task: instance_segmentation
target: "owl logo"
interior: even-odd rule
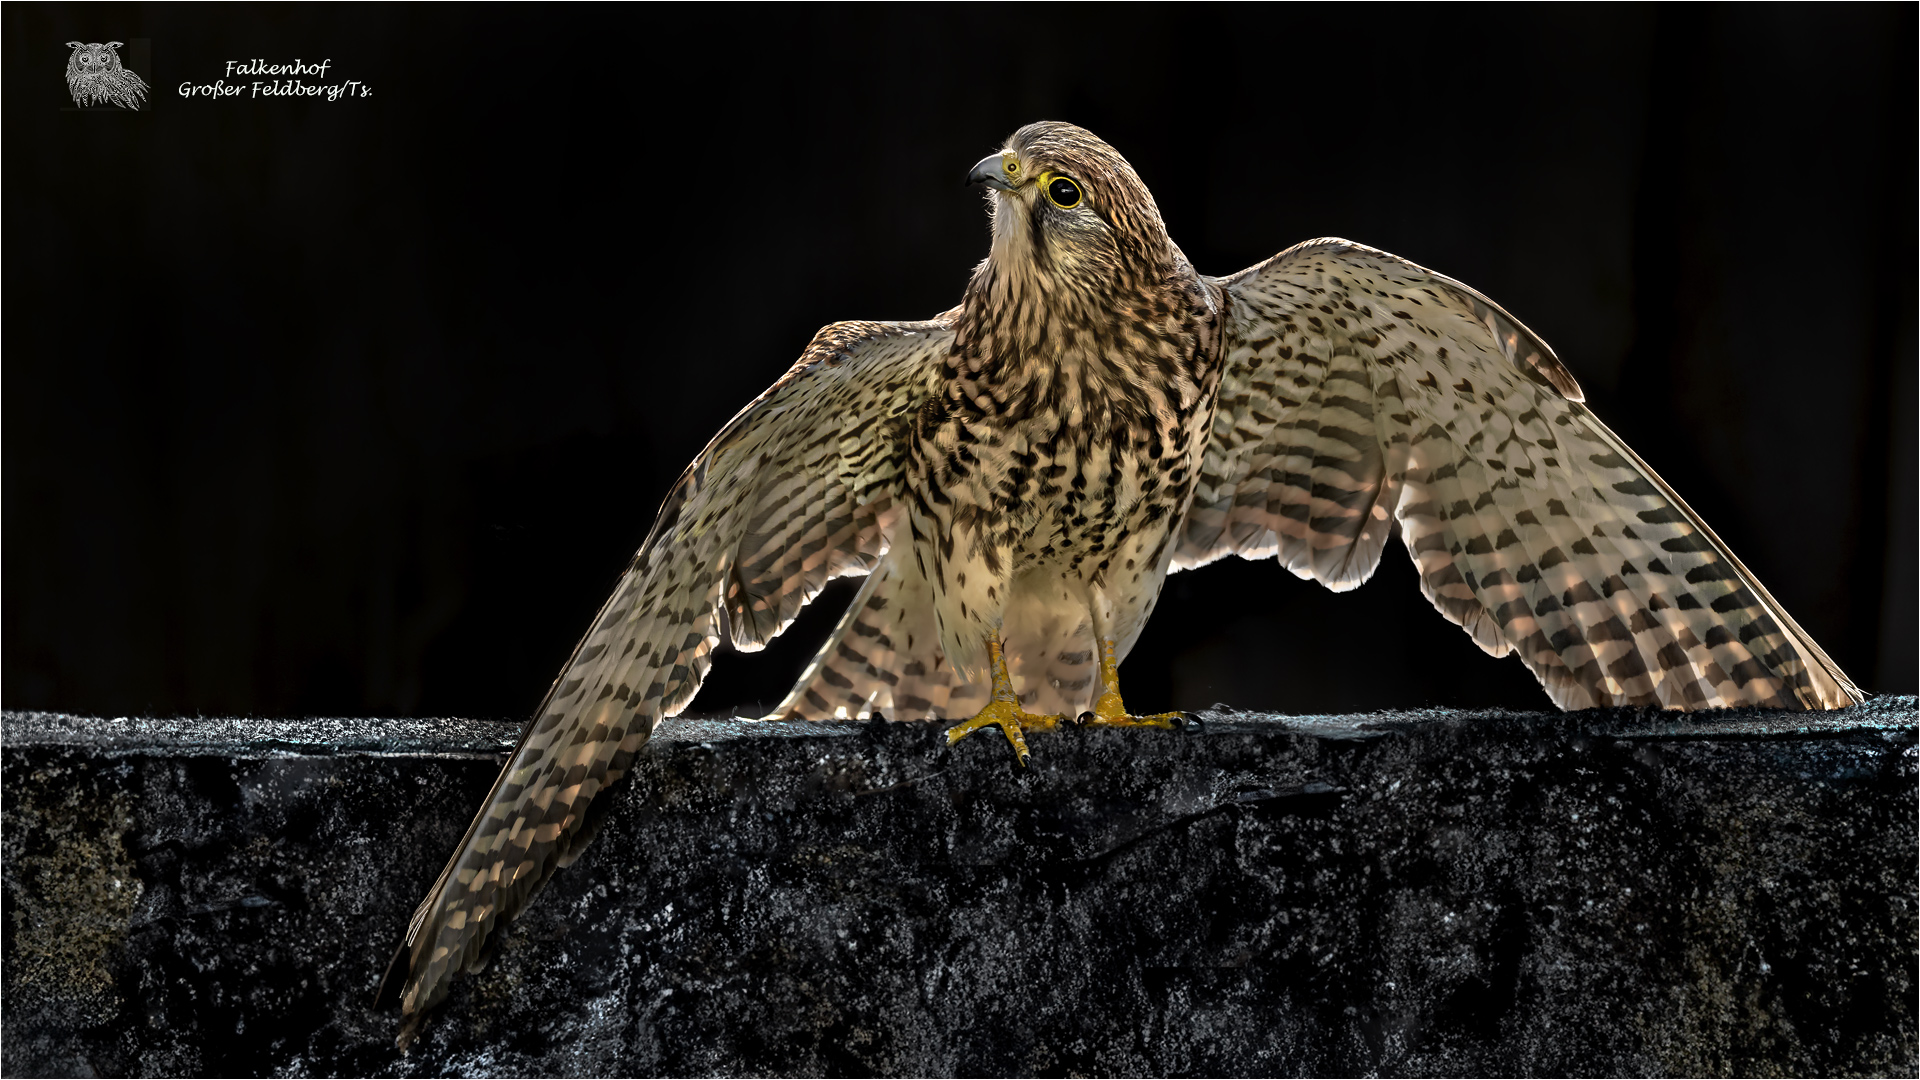
[[[148,87],[136,73],[123,67],[117,50],[123,42],[85,43],[75,41],[67,43],[72,50],[67,67],[66,79],[76,104],[82,107],[109,103],[128,109],[139,110]]]

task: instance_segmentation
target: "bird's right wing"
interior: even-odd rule
[[[1494,656],[1516,651],[1559,706],[1646,705],[1685,709],[1745,705],[1836,709],[1863,695],[1681,498],[1583,404],[1578,386],[1548,346],[1492,301],[1466,286],[1382,251],[1335,238],[1303,243],[1219,283],[1228,300],[1223,377],[1213,431],[1174,560],[1177,569],[1233,554],[1276,557],[1296,574],[1343,590],[1367,580],[1396,530],[1412,554],[1428,598]]]
[[[425,1011],[444,997],[453,974],[477,960],[492,929],[518,912],[570,850],[591,799],[626,770],[660,718],[674,715],[694,697],[723,631],[743,650],[757,649],[782,631],[831,578],[868,573],[886,550],[898,510],[906,441],[895,436],[930,392],[952,340],[950,314],[926,323],[839,323],[822,329],[793,368],[723,428],[672,488],[648,537],[550,691],[448,865],[418,909],[378,997],[384,1002],[397,997],[407,1021],[400,1038],[404,1047]]]

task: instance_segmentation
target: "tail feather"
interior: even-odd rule
[[[985,702],[985,695],[971,687],[964,675],[948,664],[940,647],[929,586],[915,568],[888,557],[871,573],[847,611],[785,700],[769,715],[768,719],[861,719],[882,715],[895,719],[940,718],[969,714]]]

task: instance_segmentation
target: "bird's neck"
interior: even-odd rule
[[[979,344],[979,359],[1024,364],[1053,364],[1094,346],[1110,328],[1155,310],[1164,315],[1164,305],[1154,303],[1175,273],[1160,260],[1132,259],[1094,265],[1076,265],[997,242],[990,257],[978,266],[968,286],[956,332],[959,345]]]
[[[1065,409],[1085,417],[1107,410],[1164,412],[1163,392],[1191,381],[1190,367],[1195,354],[1211,345],[1204,312],[1195,310],[1184,279],[1194,276],[1183,260],[1165,265],[1109,271],[1103,279],[1087,280],[1024,261],[1004,261],[991,257],[976,270],[955,326],[955,345],[948,358],[949,392],[954,401],[987,412],[1024,411],[1038,404]]]

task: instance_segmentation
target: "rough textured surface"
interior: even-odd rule
[[[5,716],[4,1071],[8,1074],[1113,1074],[1158,1073],[1913,1074],[1916,1052],[1916,701],[1897,697],[1826,715],[1615,713],[1284,718],[1216,711],[1188,733],[1073,731],[1035,738],[1033,768],[1016,772],[1003,743],[977,737],[948,750],[932,726],[671,722],[611,806],[597,843],[505,935],[489,970],[463,980],[407,1058],[391,1048],[395,1018],[368,1005],[403,924],[490,783],[515,726],[453,721],[101,721],[12,713]]]

